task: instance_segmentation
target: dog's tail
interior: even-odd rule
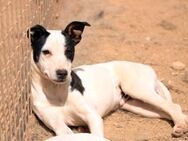
[[[170,93],[166,86],[161,82],[162,81],[157,80],[157,90],[156,88],[157,93],[164,97],[166,100],[172,102],[172,98]]]

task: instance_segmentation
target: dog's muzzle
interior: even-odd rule
[[[63,69],[60,69],[56,71],[57,81],[58,82],[64,82],[66,79],[68,74],[67,70]]]

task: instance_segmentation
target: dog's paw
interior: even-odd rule
[[[187,116],[185,116],[185,120],[182,122],[177,123],[174,127],[173,129],[172,136],[175,137],[180,137],[184,134],[188,132],[188,120]]]

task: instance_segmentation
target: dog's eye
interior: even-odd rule
[[[50,55],[52,53],[48,50],[44,50],[41,52],[45,55]]]

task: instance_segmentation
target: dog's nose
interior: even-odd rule
[[[68,72],[64,69],[58,69],[56,72],[57,78],[60,80],[64,80],[68,74]]]

